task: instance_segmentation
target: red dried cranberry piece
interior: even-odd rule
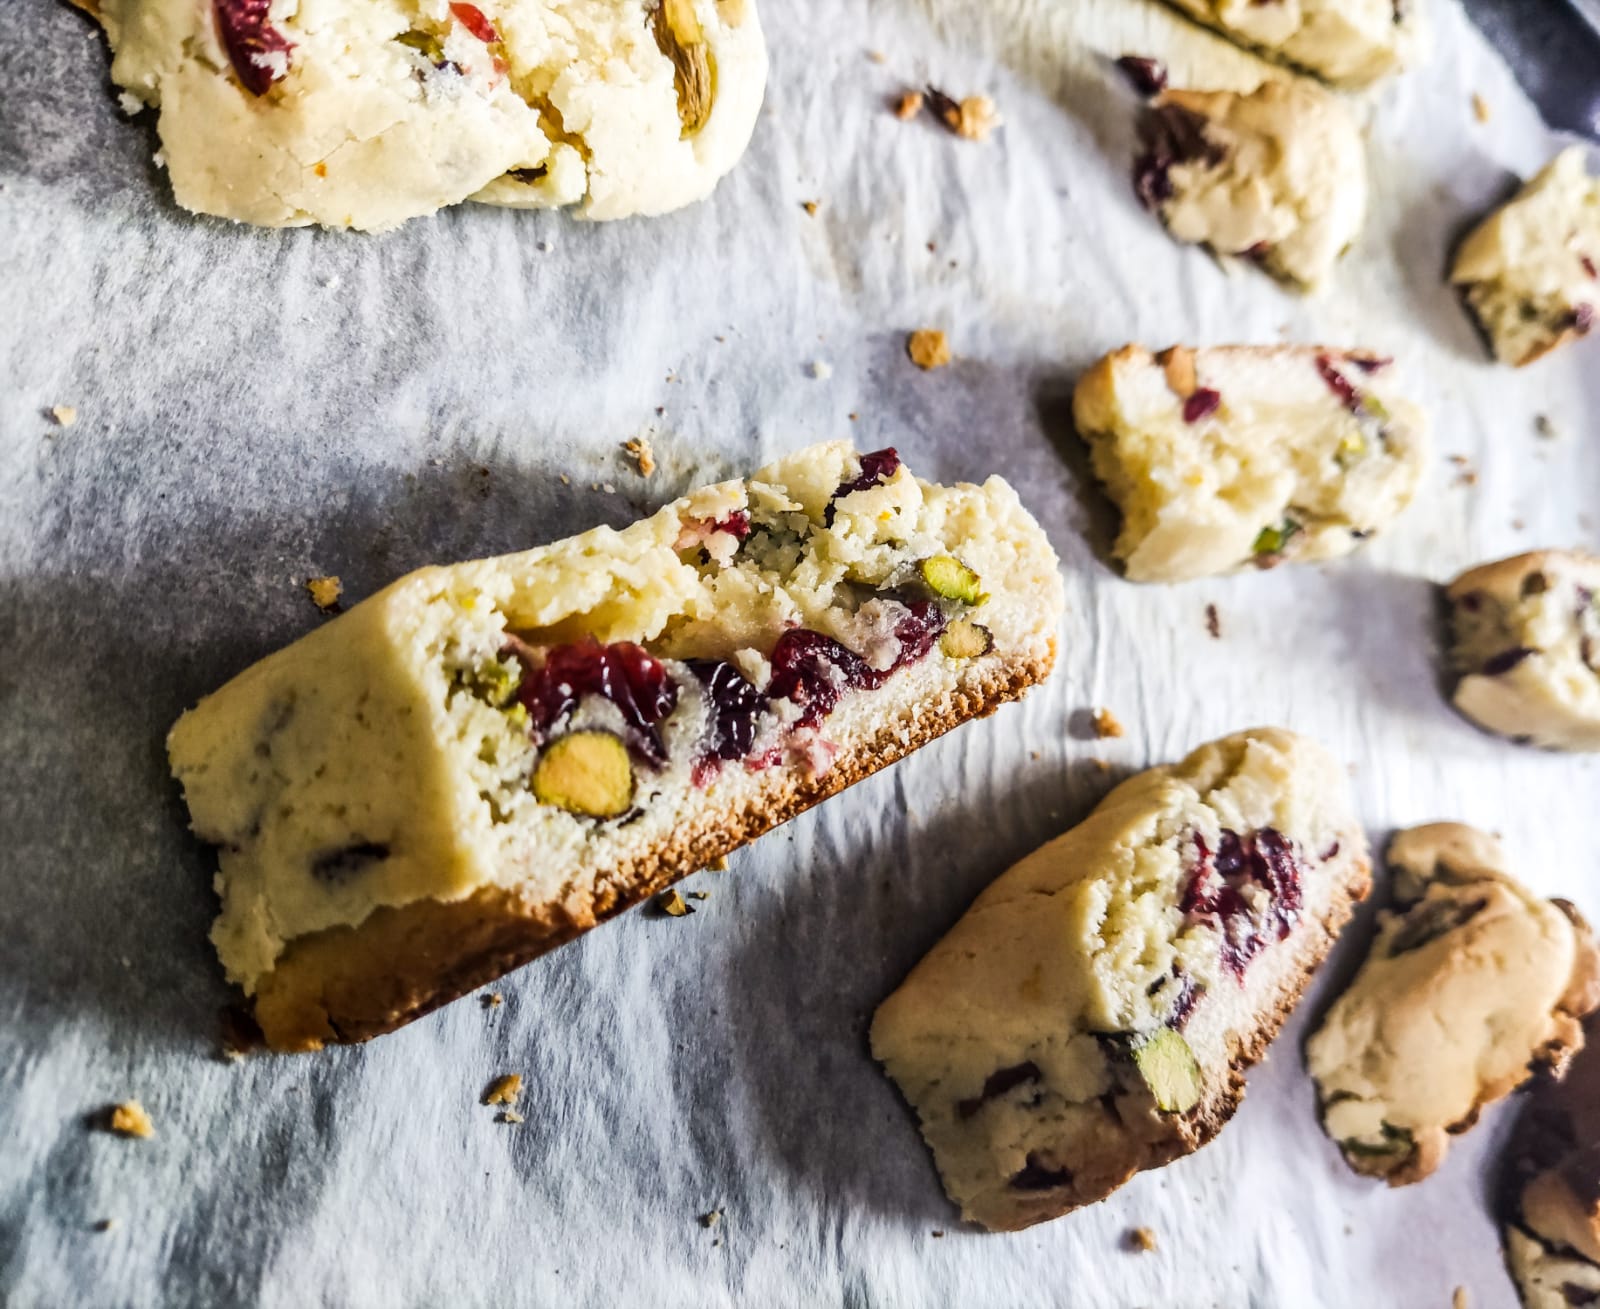
[[[1303,905],[1302,864],[1292,843],[1274,828],[1265,827],[1245,836],[1226,829],[1221,833],[1217,850],[1213,853],[1201,833],[1195,833],[1196,866],[1179,904],[1185,915],[1214,919],[1222,935],[1221,960],[1242,983],[1247,965],[1271,942],[1265,933],[1270,929],[1273,940],[1284,940],[1299,917]],[[1258,921],[1242,891],[1251,882],[1265,890],[1267,901],[1265,917]]]
[[[1227,151],[1206,137],[1204,117],[1177,105],[1167,104],[1151,108],[1141,118],[1138,129],[1141,152],[1135,161],[1134,176],[1136,194],[1147,209],[1153,210],[1174,194],[1169,174],[1173,165],[1199,160],[1210,166],[1221,164]]]
[[[482,11],[475,6],[462,0],[454,0],[449,6],[451,14],[476,38],[486,44],[491,44],[500,40],[500,36],[492,23]]]
[[[1148,57],[1126,55],[1116,60],[1117,67],[1123,72],[1134,89],[1142,95],[1148,97],[1156,95],[1166,87],[1168,80],[1167,67],[1159,60]]]
[[[713,531],[729,533],[741,542],[749,537],[751,530],[750,517],[746,510],[735,510],[713,524]]]
[[[1491,676],[1499,676],[1509,671],[1537,652],[1533,648],[1517,646],[1498,653],[1485,662],[1481,670],[1482,675]]]
[[[870,489],[893,475],[899,469],[901,461],[895,448],[891,447],[879,451],[863,454],[860,459],[860,472],[857,477],[840,485],[831,498],[836,499],[855,492]]]
[[[269,21],[269,0],[213,0],[213,8],[222,41],[237,76],[244,87],[256,96],[264,95],[287,71],[289,53],[295,48]]]
[[[1392,357],[1361,353],[1349,353],[1344,356],[1345,361],[1355,365],[1364,373],[1371,374],[1389,366],[1394,362]]]
[[[538,670],[529,667],[520,643],[509,645],[501,654],[514,656],[524,664],[524,672],[516,698],[526,707],[535,730],[544,735],[572,713],[584,695],[598,695],[617,706],[627,724],[636,731],[636,748],[655,763],[665,763],[666,751],[657,725],[677,706],[678,689],[662,663],[635,643],[621,642],[604,645],[591,641],[551,648]]]
[[[1318,354],[1315,360],[1316,367],[1323,380],[1349,411],[1359,415],[1364,411],[1360,394],[1353,384],[1335,367],[1331,358],[1326,354]]]
[[[687,665],[706,689],[712,708],[712,719],[704,749],[707,757],[728,760],[742,759],[752,748],[758,719],[768,709],[768,699],[730,663],[720,660],[690,660]]]
[[[1587,303],[1579,303],[1570,315],[1570,326],[1581,335],[1587,333],[1593,325],[1595,314],[1593,306]]]
[[[1562,1284],[1561,1293],[1567,1305],[1577,1309],[1585,1309],[1589,1306],[1600,1305],[1600,1291],[1591,1290],[1571,1281]]]
[[[1600,270],[1598,270],[1594,261],[1587,254],[1579,254],[1580,262],[1587,276],[1591,279],[1600,279]]]
[[[1220,407],[1221,397],[1219,392],[1211,388],[1199,387],[1184,401],[1183,418],[1186,424],[1193,424],[1212,414]]]
[[[945,612],[934,600],[917,600],[905,603],[909,612],[897,621],[893,632],[900,643],[900,651],[888,672],[897,669],[925,657],[942,634],[949,621]]]
[[[970,1118],[980,1110],[984,1103],[1028,1082],[1040,1080],[1042,1075],[1037,1065],[1030,1060],[1016,1065],[1000,1069],[988,1076],[979,1096],[960,1101],[957,1105],[958,1115],[964,1119]]]
[[[810,629],[793,628],[780,637],[770,657],[773,671],[768,690],[772,698],[789,700],[803,708],[799,726],[813,726],[834,710],[845,689],[877,689],[887,675],[874,669],[859,656],[836,640]]]

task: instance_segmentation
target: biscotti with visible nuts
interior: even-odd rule
[[[1262,3],[1258,0],[1169,0],[1174,6],[1240,44],[1286,64],[1306,70],[1335,85],[1358,88],[1403,69],[1415,59],[1424,37],[1419,0],[1296,0],[1292,3]]]

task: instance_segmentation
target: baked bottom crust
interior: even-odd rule
[[[313,1051],[329,1043],[361,1042],[393,1030],[552,950],[969,720],[989,715],[1047,677],[1056,657],[1053,639],[1047,655],[978,670],[909,721],[901,716],[880,728],[874,737],[840,753],[826,773],[810,776],[797,769],[776,769],[737,811],[726,812],[709,807],[687,819],[668,841],[604,873],[592,891],[570,893],[560,904],[523,899],[511,889],[488,886],[458,901],[420,900],[403,906],[379,908],[356,927],[336,927],[294,939],[257,987],[253,1014],[268,1047],[279,1052]]]

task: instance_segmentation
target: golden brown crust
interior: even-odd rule
[[[1047,676],[1056,658],[1053,640],[1047,656],[983,670],[941,700],[936,710],[905,731],[897,724],[884,728],[875,739],[838,756],[830,770],[816,777],[779,769],[740,813],[705,813],[679,829],[669,842],[601,876],[593,892],[556,904],[526,900],[504,887],[487,887],[457,902],[426,900],[377,910],[358,926],[327,929],[292,941],[258,986],[253,1012],[269,1047],[282,1052],[317,1050],[329,1042],[359,1042],[387,1033],[546,953],[904,756],[964,722],[989,714]]]

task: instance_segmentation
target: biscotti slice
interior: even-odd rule
[[[1308,1066],[1318,1086],[1324,1126],[1354,1170],[1397,1186],[1419,1181],[1434,1172],[1448,1149],[1449,1136],[1471,1128],[1483,1107],[1511,1093],[1542,1066],[1558,1077],[1582,1042],[1581,1019],[1600,1004],[1600,956],[1579,913],[1567,902],[1539,900],[1510,876],[1503,850],[1495,838],[1462,824],[1437,823],[1398,833],[1387,852],[1394,892],[1368,956],[1347,991],[1336,1002],[1307,1046]]]
[[[1600,180],[1588,176],[1582,146],[1566,149],[1467,236],[1456,255],[1450,277],[1480,325],[1497,360],[1520,367],[1591,330],[1600,304]]]
[[[750,479],[706,487],[619,532],[605,527],[518,555],[417,571],[243,673],[178,720],[168,750],[199,837],[219,847],[222,911],[211,934],[229,978],[243,989],[270,1046],[289,1051],[382,1034],[573,937],[970,718],[988,713],[1049,673],[1064,596],[1055,558],[1042,532],[1004,481],[942,487],[914,479],[892,449],[864,455],[833,442],[785,458]]]
[[[104,25],[114,56],[112,75],[126,102],[157,108],[162,157],[178,203],[191,210],[260,225],[384,229],[468,199],[527,207],[576,206],[584,217],[602,219],[667,212],[706,196],[745,151],[761,105],[768,62],[754,0],[300,0],[76,0]]]
[[[1169,0],[1174,6],[1236,42],[1269,57],[1313,73],[1332,84],[1354,88],[1363,87],[1408,65],[1415,59],[1424,36],[1417,0],[1252,0]]]
[[[1094,471],[1122,513],[1122,526],[1114,548],[1132,581],[1178,581],[1289,561],[1314,561],[1342,556],[1389,523],[1409,502],[1419,481],[1428,447],[1422,412],[1399,395],[1390,382],[1390,361],[1369,353],[1312,347],[1173,348],[1158,356],[1131,344],[1104,357],[1085,374],[1074,391],[1074,415],[1078,431],[1090,444]]]
[[[1600,1020],[1599,1016],[1586,1023],[1586,1043],[1561,1082],[1545,1079],[1536,1085],[1514,1131],[1503,1176],[1502,1211],[1506,1257],[1526,1309],[1561,1309],[1600,1304]]]
[[[1141,1170],[1162,1165],[1209,1142],[1244,1096],[1244,1070],[1261,1058],[1370,879],[1366,840],[1350,809],[1345,772],[1319,745],[1283,730],[1257,728],[1200,747],[1179,764],[1147,770],[1116,787],[1083,823],[1022,861],[989,887],[876,1012],[871,1048],[916,1111],[946,1189],[964,1217],[994,1231],[1024,1228],[1101,1199]]]
[[[1143,204],[1158,215],[1176,240],[1206,245],[1220,254],[1248,256],[1275,276],[1305,290],[1319,285],[1360,232],[1368,203],[1365,151],[1353,115],[1336,97],[1308,83],[1269,79],[1251,93],[1171,89],[1158,93],[1139,121],[1140,152],[1134,168],[1135,188]]]
[[[1453,636],[1452,659],[1460,675],[1453,701],[1463,714],[1490,731],[1550,748],[1577,751],[1600,751],[1600,558],[1582,551],[1542,550],[1475,567],[1459,576],[1446,590]]]

